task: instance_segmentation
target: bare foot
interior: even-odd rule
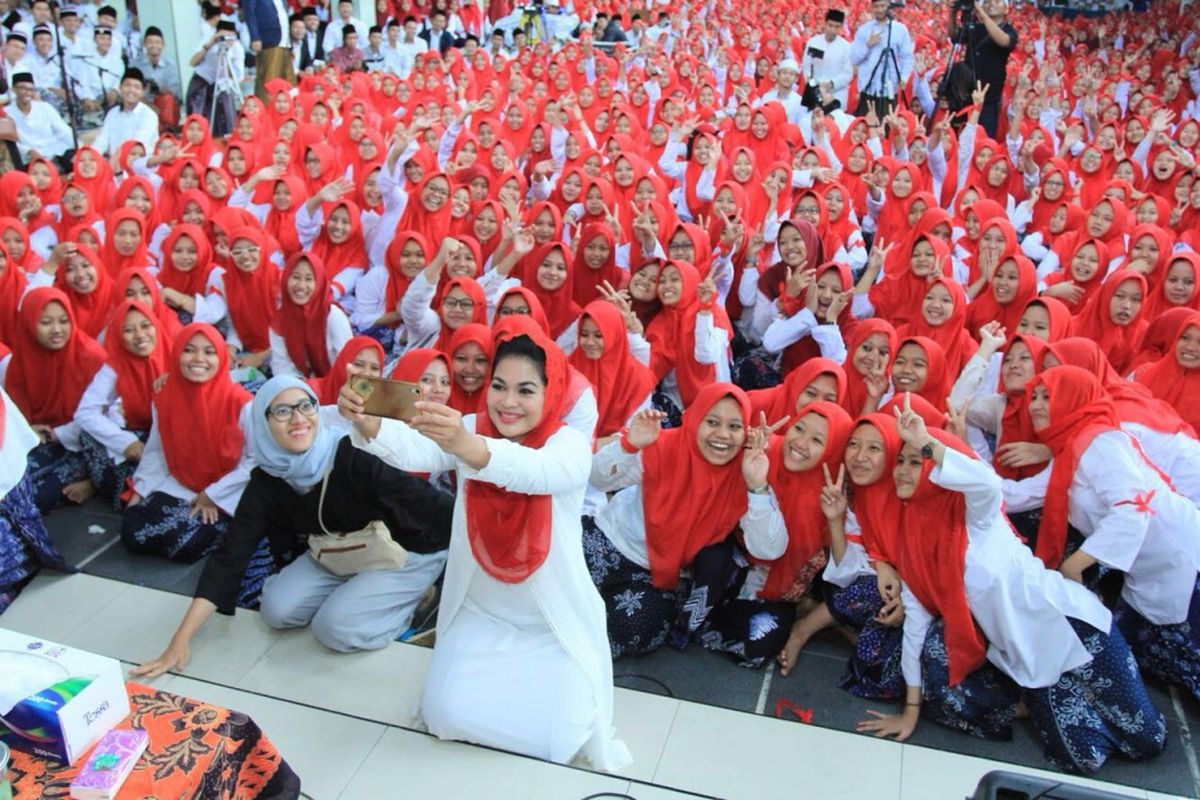
[[[821,630],[834,624],[834,619],[826,604],[822,603],[801,619],[794,622],[787,642],[777,658],[780,668],[780,676],[787,676],[795,665],[801,651],[811,637]]]
[[[95,488],[89,479],[84,479],[79,481],[72,483],[63,488],[62,493],[67,500],[75,504],[83,504],[95,494]]]

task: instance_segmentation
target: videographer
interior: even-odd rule
[[[979,123],[992,138],[996,137],[1000,116],[1000,104],[1005,85],[1007,62],[1018,41],[1017,31],[1007,20],[1007,4],[1005,0],[975,0],[972,7],[968,1],[961,0],[951,6],[948,21],[948,34],[953,41],[958,41],[963,30],[959,22],[960,12],[970,8],[974,20],[967,25],[966,48],[962,57],[969,64],[974,63],[974,80],[989,87],[980,115]]]
[[[804,80],[815,82],[839,102],[842,109],[847,110],[848,87],[854,76],[850,55],[851,44],[842,35],[845,22],[845,12],[839,9],[830,9],[826,11],[823,31],[811,37],[805,44],[801,67]]]
[[[859,98],[856,115],[865,116],[871,106],[881,118],[892,111],[896,96],[906,85],[914,65],[914,46],[907,28],[901,23],[891,18],[891,5],[888,0],[871,0],[870,11],[872,18],[857,30],[851,46],[850,57],[857,70],[857,83]]]

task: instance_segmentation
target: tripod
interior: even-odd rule
[[[223,41],[218,45],[217,62],[208,117],[213,137],[226,135],[232,132],[234,117],[238,103],[235,103],[235,98],[240,98],[240,88],[236,81],[232,59],[231,42]],[[228,97],[228,102],[220,105],[222,113],[219,126],[217,112],[222,99]]]
[[[975,20],[971,17],[972,11],[968,8],[960,8],[959,13],[962,19],[952,40],[952,46],[943,75],[936,95],[939,100],[944,100],[951,115],[957,115],[969,100],[969,92],[974,89],[977,81],[976,51],[974,43]],[[955,56],[961,54],[964,49],[968,56],[958,64],[969,70],[969,82],[966,88],[968,98],[952,98],[951,80],[955,77]],[[960,76],[957,81],[963,81]]]
[[[877,108],[877,113],[882,117],[891,112],[896,102],[896,95],[900,89],[899,83],[900,75],[899,63],[892,46],[893,11],[894,5],[889,3],[886,15],[887,29],[884,50],[873,68],[865,85],[867,89],[875,88],[876,84],[876,77],[880,68],[883,67],[883,76],[879,88],[883,94],[873,96],[878,100],[883,100],[882,108]],[[859,109],[860,116],[865,106],[866,98],[871,94],[864,90],[860,96]],[[896,85],[893,90],[888,77],[889,67],[895,71]]]
[[[57,2],[50,2],[50,6],[55,27],[53,33],[61,74],[61,78],[65,97],[66,109],[72,122],[71,127],[74,149],[78,151],[79,145],[77,130],[78,122],[81,116],[76,105],[74,92],[71,84],[74,80],[73,76],[69,76],[65,60],[66,56],[62,42],[61,27],[61,21]]]

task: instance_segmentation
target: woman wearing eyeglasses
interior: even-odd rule
[[[152,678],[167,671],[182,669],[189,660],[192,640],[214,612],[232,616],[237,606],[239,587],[264,538],[275,556],[304,549],[306,536],[324,526],[331,531],[354,531],[380,519],[409,555],[401,569],[364,571],[349,577],[336,576],[305,552],[266,581],[262,588],[260,614],[273,629],[310,626],[323,645],[340,652],[383,648],[409,626],[416,606],[445,566],[454,501],[425,481],[395,469],[355,446],[324,419],[312,389],[296,377],[282,376],[267,381],[250,406],[250,445],[255,465],[227,533],[204,566],[192,603],[168,646],[158,658],[134,670],[135,675]],[[321,503],[321,487],[327,476],[325,502]]]
[[[212,550],[225,533],[250,473],[250,453],[244,442],[250,429],[250,394],[233,382],[228,371],[229,349],[219,332],[209,324],[191,323],[177,335],[168,358],[166,383],[152,401],[150,434],[133,477],[133,492],[122,520],[121,539],[132,552],[160,554],[177,561],[194,562]]]

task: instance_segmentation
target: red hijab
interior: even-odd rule
[[[453,191],[453,184],[445,174],[440,172],[429,172],[409,192],[409,198],[396,230],[411,231],[421,235],[428,244],[440,243],[449,235],[452,223],[452,211],[449,194]],[[439,179],[446,184],[448,192],[441,205],[434,211],[427,210],[422,203],[422,194],[431,181]]]
[[[783,433],[773,436],[768,446],[769,469],[768,482],[778,503],[788,534],[788,545],[784,555],[772,563],[764,587],[759,593],[760,598],[769,601],[781,601],[802,569],[815,553],[829,544],[828,525],[818,499],[825,484],[824,466],[835,472],[834,465],[841,461],[846,443],[854,426],[851,417],[837,404],[818,400],[792,416]],[[785,467],[783,449],[787,430],[809,415],[821,416],[827,422],[828,432],[820,462],[807,469],[795,473]]]
[[[603,343],[603,350],[599,358],[589,358],[578,345],[569,357],[569,364],[590,381],[595,392],[599,415],[595,433],[597,438],[609,436],[619,432],[628,420],[653,391],[656,382],[653,373],[630,353],[624,320],[616,307],[604,300],[595,300],[583,309],[581,320],[590,319],[600,331]]]
[[[116,278],[113,298],[113,302],[118,303],[124,300],[132,299],[130,285],[135,277],[140,280],[150,295],[150,308],[158,325],[160,338],[163,342],[164,354],[168,348],[167,343],[171,342],[182,327],[175,312],[163,302],[157,281],[147,268],[130,268],[121,272]]]
[[[1048,425],[1037,433],[1038,438],[1051,449],[1053,459],[1038,534],[1035,553],[1049,569],[1057,569],[1064,557],[1068,523],[1068,493],[1081,456],[1097,435],[1112,430],[1119,430],[1119,420],[1114,403],[1097,378],[1079,367],[1061,366],[1046,370],[1028,382],[1025,393],[1031,398],[1035,389],[1043,385],[1048,389]]]
[[[272,320],[270,327],[284,338],[289,357],[297,369],[305,376],[322,377],[330,372],[327,342],[327,321],[333,302],[329,278],[321,259],[312,252],[304,251],[290,256],[281,275],[280,286],[281,303]],[[315,285],[312,293],[305,305],[297,305],[292,299],[287,289],[288,280],[302,262],[307,262],[314,275]]]
[[[859,417],[854,429],[868,425],[874,427],[882,438],[884,449],[884,469],[880,478],[873,483],[865,485],[852,485],[851,506],[861,530],[863,547],[872,559],[896,566],[900,555],[899,526],[903,504],[896,495],[891,473],[903,445],[896,430],[895,419],[892,414],[875,413]]]
[[[950,316],[938,325],[931,325],[920,311],[896,332],[902,338],[926,337],[940,345],[945,356],[945,371],[949,378],[949,386],[957,378],[963,367],[978,349],[978,344],[971,336],[965,327],[968,309],[966,295],[961,285],[944,276],[938,276],[928,284],[926,295],[936,286],[941,286],[948,292],[954,307]]]
[[[204,294],[206,290],[207,280],[211,271],[213,254],[212,247],[205,232],[198,226],[185,223],[181,223],[174,226],[162,244],[163,265],[157,276],[163,288],[169,288],[191,297]],[[178,240],[184,237],[192,241],[196,249],[197,259],[195,266],[187,271],[180,270],[174,265],[173,249]]]
[[[867,402],[868,396],[865,378],[854,365],[854,357],[858,350],[871,336],[883,334],[886,338],[887,353],[885,358],[884,377],[890,377],[891,361],[895,356],[897,350],[899,338],[895,329],[890,323],[876,316],[862,321],[855,327],[852,336],[846,341],[847,355],[842,367],[847,379],[846,406],[848,412],[852,414],[861,414]]]
[[[997,439],[997,445],[1021,442],[1036,442],[1037,438],[1028,410],[1029,398],[1023,387],[1013,392],[1006,391],[1001,377],[1000,390],[1006,394],[1006,402]],[[1016,335],[1009,341],[1007,349],[1011,352],[1014,345],[1021,343],[1029,350],[1035,372],[1042,371],[1044,354],[1050,349],[1046,342],[1031,336]],[[1042,464],[1013,468],[1002,464],[998,459],[994,459],[993,468],[1003,478],[1016,480],[1031,477],[1044,469]],[[1002,364],[1001,373],[1006,368]]]
[[[575,304],[580,307],[586,306],[599,297],[598,286],[603,282],[607,282],[617,289],[623,288],[623,284],[627,274],[616,266],[616,248],[614,236],[610,227],[605,224],[592,223],[584,227],[576,246],[574,263],[571,268],[572,286],[572,297]],[[592,268],[586,263],[585,252],[588,244],[597,239],[603,239],[609,249],[609,254],[605,262],[598,267]]]
[[[550,551],[553,520],[551,495],[534,495],[510,491],[490,482],[471,480],[466,483],[466,525],[472,551],[481,568],[495,579],[508,583],[521,583],[542,565]],[[566,411],[568,368],[566,357],[553,341],[532,330],[512,338],[527,337],[544,352],[546,377],[545,400],[541,418],[533,429],[521,439],[522,448],[541,449],[564,424],[562,418]],[[486,409],[481,408],[475,419],[476,434],[499,439],[500,434]],[[496,346],[502,345],[509,337],[502,336]],[[484,386],[490,384],[490,375]]]
[[[680,396],[685,406],[689,406],[699,395],[702,389],[716,380],[716,368],[712,365],[700,364],[694,359],[697,317],[700,311],[697,289],[701,279],[695,268],[686,262],[670,260],[664,263],[663,270],[674,267],[681,274],[682,284],[678,302],[671,306],[664,305],[648,326],[646,336],[652,347],[651,369],[659,381],[675,370]],[[713,325],[729,332],[732,328],[723,308],[715,304],[711,310]]]
[[[487,311],[486,298],[483,288],[473,278],[453,278],[447,282],[440,295],[439,302],[439,310],[443,305],[451,290],[456,288],[467,294],[473,304],[472,317],[467,324],[487,325]],[[444,352],[453,353],[449,348],[457,330],[451,330],[444,321],[439,318],[439,334],[433,347]]]
[[[81,330],[90,337],[97,338],[104,329],[113,306],[118,300],[115,282],[109,272],[105,270],[103,262],[92,248],[78,244],[76,258],[81,259],[92,266],[96,275],[96,284],[93,290],[87,293],[80,293],[67,282],[68,265],[64,264],[60,265],[53,285],[62,291],[69,297],[75,317],[72,322],[77,322]]]
[[[897,349],[897,354],[908,343],[914,343],[920,347],[926,356],[927,366],[927,377],[922,389],[917,393],[940,412],[945,413],[947,406],[947,397],[958,374],[950,375],[946,368],[946,358],[942,347],[935,341],[927,337],[919,336],[910,336],[902,338]]]
[[[577,321],[582,310],[573,297],[573,279],[571,273],[571,268],[575,260],[571,252],[561,242],[551,242],[540,246],[534,250],[528,263],[529,267],[521,277],[522,284],[538,298],[545,313],[550,327],[550,334],[554,339],[561,335]],[[567,267],[568,273],[564,282],[557,289],[549,290],[543,288],[537,279],[536,272],[549,255],[556,250],[560,252]]]
[[[952,269],[949,247],[943,241],[929,233],[921,233],[910,240],[900,269],[892,273],[885,272],[885,277],[870,288],[868,297],[877,317],[886,319],[898,327],[921,318],[921,305],[929,287],[929,279],[914,274],[911,268],[911,254],[921,241],[928,242],[933,251],[935,259],[941,259],[943,263],[942,277],[950,277]]]
[[[168,371],[168,347],[163,328],[151,310],[139,302],[124,300],[116,308],[106,331],[105,346],[108,354],[107,363],[116,375],[116,391],[121,400],[126,429],[134,431],[149,431],[152,422],[151,405],[154,395],[153,385],[156,379]],[[126,319],[131,312],[139,312],[155,327],[156,341],[154,351],[147,356],[135,355],[125,346],[122,333]]]
[[[1156,287],[1151,289],[1144,305],[1143,316],[1152,324],[1164,313],[1175,308],[1185,308],[1193,310],[1200,310],[1200,276],[1200,254],[1190,251],[1181,251],[1168,254],[1165,268]],[[1183,305],[1176,306],[1166,297],[1167,277],[1172,267],[1179,262],[1185,262],[1191,270],[1193,281],[1193,290]]]
[[[1038,282],[1035,265],[1018,250],[1014,249],[1005,254],[997,267],[997,273],[1008,263],[1014,263],[1017,273],[1017,284],[1014,291],[1003,302],[997,297],[994,279],[986,285],[984,289],[969,305],[965,323],[966,330],[973,336],[977,336],[977,331],[989,322],[996,321],[1008,331],[1015,331],[1027,304],[1038,297]]]
[[[174,342],[168,363],[169,377],[162,389],[154,398],[155,419],[169,472],[182,486],[199,493],[237,467],[243,450],[244,435],[238,422],[242,407],[252,399],[249,393],[231,380],[228,369],[229,354],[225,341],[214,327],[201,323],[193,323],[184,327]],[[216,373],[203,383],[195,383],[184,376],[180,364],[186,344],[199,334],[215,348],[218,361]]]
[[[303,180],[296,175],[287,175],[274,181],[273,188],[282,183],[287,187],[290,197],[289,209],[280,211],[273,202],[273,193],[265,199],[271,205],[263,224],[264,230],[278,242],[285,256],[289,256],[301,250],[302,246],[295,225],[295,217],[298,210],[303,204],[308,194]]]
[[[384,261],[388,274],[385,311],[390,312],[398,311],[401,302],[413,279],[405,275],[401,267],[401,258],[403,249],[408,242],[415,242],[420,248],[423,255],[423,264],[428,264],[430,260],[428,244],[420,234],[407,231],[398,231],[386,249]],[[393,327],[400,324],[399,319]]]
[[[448,405],[463,414],[476,413],[486,390],[487,381],[475,392],[468,392],[461,388],[453,376],[453,364],[456,353],[467,344],[476,344],[490,361],[494,348],[492,330],[485,325],[474,323],[469,323],[456,330],[450,338],[447,347],[443,349],[451,364],[451,394]]]
[[[1129,364],[1140,348],[1141,341],[1148,325],[1142,312],[1143,305],[1126,325],[1119,325],[1112,319],[1110,306],[1113,298],[1122,284],[1132,282],[1138,285],[1144,299],[1147,295],[1147,283],[1144,276],[1132,270],[1118,270],[1108,277],[1100,291],[1081,312],[1076,322],[1076,335],[1097,341],[1114,368],[1121,374],[1126,374]]]
[[[5,376],[5,388],[31,425],[61,426],[72,420],[82,395],[105,360],[105,351],[94,339],[79,328],[69,299],[65,293],[54,287],[40,287],[31,290],[24,298],[19,311],[17,332],[12,349],[12,357]],[[47,306],[55,301],[65,309],[70,321],[70,329],[65,346],[58,350],[48,350],[38,343],[36,333],[39,319]]]
[[[925,460],[920,479],[912,497],[902,504],[899,570],[902,580],[926,609],[944,620],[949,664],[949,684],[954,687],[983,663],[986,655],[986,643],[974,623],[965,592],[964,563],[968,542],[965,499],[962,493],[940,487],[929,478],[936,464],[933,460]],[[930,429],[930,434],[945,446],[970,458],[975,457],[960,440],[938,429]]]
[[[357,267],[365,270],[369,267],[369,262],[362,230],[361,213],[357,205],[351,201],[343,200],[331,205],[327,210],[326,221],[312,245],[312,254],[321,259],[332,283],[343,269]],[[328,232],[328,218],[339,209],[345,209],[349,217],[350,224],[348,238],[340,243],[333,243]]]
[[[1176,352],[1177,342],[1191,329],[1200,327],[1200,310],[1190,314],[1180,322],[1165,354],[1158,361],[1145,365],[1135,373],[1134,378],[1138,383],[1148,388],[1154,396],[1169,403],[1184,421],[1200,432],[1200,369],[1189,369],[1180,364]]]
[[[706,415],[723,398],[732,397],[740,407],[743,426],[749,426],[750,405],[747,396],[740,388],[728,383],[712,383],[700,390],[684,412],[682,427],[662,432],[653,444],[641,451],[643,470],[642,496],[646,541],[653,584],[660,589],[672,589],[677,585],[681,568],[689,566],[700,549],[725,540],[748,508],[748,493],[741,471],[741,456],[722,466],[711,465],[698,450],[698,433]]]
[[[0,252],[3,256],[4,266],[0,278],[0,342],[14,344],[18,326],[18,309],[27,286],[27,278],[22,266],[8,256],[7,248],[0,244]]]
[[[270,324],[279,305],[280,271],[270,260],[268,245],[265,235],[258,226],[246,226],[235,229],[230,239],[231,249],[238,239],[251,242],[260,249],[259,264],[253,271],[247,272],[233,265],[225,269],[223,276],[229,316],[246,352],[260,352],[270,348],[269,333]]]
[[[156,260],[150,253],[148,247],[149,232],[147,223],[141,212],[131,208],[121,208],[108,215],[105,221],[105,240],[102,250],[103,261],[99,266],[106,267],[110,276],[115,276],[127,268],[134,267],[157,266]],[[124,222],[131,222],[137,225],[140,233],[140,240],[134,252],[129,255],[121,255],[117,250],[115,244],[117,227]]]
[[[72,161],[72,177],[70,183],[83,191],[90,199],[89,207],[95,214],[112,207],[116,189],[113,172],[108,161],[97,149],[85,144],[77,150]],[[79,168],[80,162],[84,153],[90,153],[96,165],[96,174],[90,178],[83,178]]]
[[[309,379],[308,383],[316,395],[320,405],[336,405],[340,392],[349,377],[347,368],[364,350],[371,350],[375,352],[381,368],[385,365],[386,359],[382,345],[372,337],[364,336],[355,336],[344,345],[327,374],[322,377]]]
[[[802,400],[807,404],[822,398],[803,397],[805,390],[822,375],[829,375],[834,378],[839,402],[843,401],[847,394],[847,377],[843,368],[830,359],[818,357],[806,362],[786,376],[782,383],[773,387],[748,392],[751,408],[751,418],[756,425],[760,422],[761,415],[765,414],[769,424],[796,415]]]

